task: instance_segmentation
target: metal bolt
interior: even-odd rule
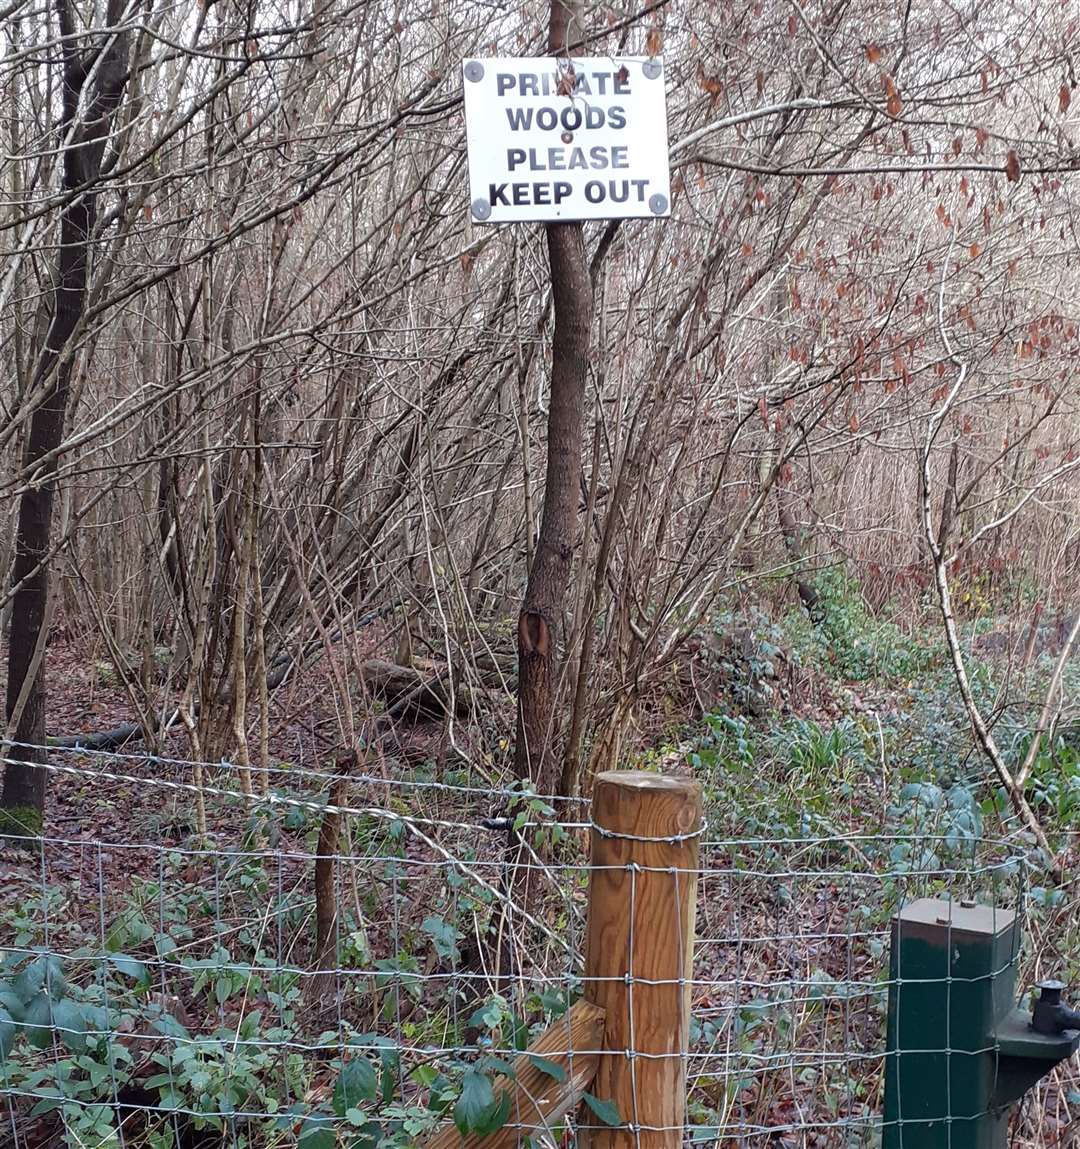
[[[479,61],[471,60],[464,65],[464,74],[467,79],[473,82],[478,82],[484,77],[484,67]]]
[[[491,213],[491,205],[487,200],[481,197],[477,197],[472,203],[471,208],[473,216],[479,220],[484,220],[488,219]]]
[[[967,909],[971,909],[976,908],[977,903],[975,899],[971,898],[966,899],[962,899],[960,903],[961,907]]]
[[[668,202],[666,197],[660,193],[656,193],[651,196],[648,202],[650,210],[656,215],[661,215],[668,209]]]
[[[568,144],[572,143],[573,139],[573,133],[569,131],[564,131],[561,136],[561,139],[564,144]]]
[[[1060,1001],[1062,993],[1065,987],[1064,982],[1054,979],[1047,979],[1036,983],[1036,987],[1040,992],[1040,1000],[1056,1006]]]
[[[661,61],[652,57],[643,64],[643,73],[646,78],[653,79],[657,78],[661,75],[662,69]]]

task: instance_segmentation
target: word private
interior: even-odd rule
[[[481,223],[663,217],[670,213],[670,183],[663,62],[659,57],[578,58],[574,60],[546,58],[497,58],[465,60],[463,69],[472,220]]]

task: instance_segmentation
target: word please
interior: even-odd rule
[[[521,149],[513,148],[507,150],[507,169],[512,172],[519,168],[524,168],[530,171],[543,171],[624,169],[629,167],[628,146],[609,147],[598,144],[587,149],[581,147],[567,148],[558,147]]]

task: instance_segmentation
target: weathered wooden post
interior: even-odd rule
[[[701,788],[696,782],[640,772],[616,771],[597,774],[593,789],[591,862],[584,986],[585,997],[606,1010],[604,1049],[592,1090],[595,1097],[615,1103],[623,1125],[605,1128],[585,1109],[581,1119],[592,1127],[581,1135],[589,1149],[680,1149],[683,1137],[696,888],[702,816]]]

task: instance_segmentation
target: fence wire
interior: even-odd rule
[[[1008,843],[925,834],[701,840],[697,871],[658,869],[678,901],[680,885],[696,877],[696,930],[688,976],[669,980],[640,973],[633,959],[651,939],[630,936],[625,978],[630,1004],[629,1062],[636,1086],[650,1060],[682,1056],[636,1048],[634,996],[667,984],[689,993],[691,1014],[685,1100],[678,1123],[650,1122],[638,1112],[618,1112],[598,1090],[563,1114],[552,1101],[584,1059],[613,1055],[603,1041],[574,1045],[570,1008],[581,994],[589,880],[590,807],[582,802],[565,821],[552,798],[464,782],[278,769],[265,790],[244,793],[238,767],[209,762],[197,787],[190,764],[174,758],[50,750],[50,833],[0,849],[0,1084],[5,1097],[1,1142],[21,1149],[49,1145],[191,1149],[211,1145],[378,1149],[491,1136],[555,1147],[570,1143],[583,1129],[628,1131],[635,1146],[874,1146],[881,1140],[889,990],[921,981],[889,966],[891,921],[900,908],[929,895],[1024,911],[1023,853]],[[530,1067],[540,1070],[546,1096],[525,1112],[511,1083]],[[196,840],[190,808],[196,789],[211,810],[209,837]],[[522,1052],[547,1030],[557,1038],[561,1018],[566,1036],[532,1059]],[[629,919],[635,921],[634,890],[651,869],[634,864]],[[328,786],[347,781],[346,800],[328,803]],[[902,1127],[921,1119],[901,1113],[889,1120]],[[8,761],[25,761],[25,748],[12,747]]]

